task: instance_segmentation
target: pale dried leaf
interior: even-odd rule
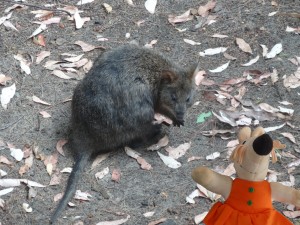
[[[15,158],[17,161],[21,161],[22,160],[24,156],[24,152],[20,149],[10,148],[10,152],[11,156]]]
[[[266,54],[265,58],[269,59],[272,58],[273,58],[283,50],[282,45],[283,44],[279,43],[275,45],[271,50],[271,51]]]
[[[287,138],[292,142],[296,144],[296,140],[294,136],[290,133],[286,132],[282,132],[284,133],[279,133],[282,135]]]
[[[1,104],[4,109],[7,109],[8,104],[15,94],[16,90],[16,86],[17,85],[13,84],[11,86],[3,88],[0,96]]]
[[[96,47],[92,45],[86,43],[82,41],[76,41],[75,44],[80,46],[81,47],[83,52],[86,52],[94,50]]]
[[[240,64],[243,66],[248,66],[252,65],[258,61],[259,59],[259,55],[256,56],[258,57],[256,57],[253,59],[252,59],[248,62],[244,64]]]
[[[22,206],[25,211],[25,212],[30,213],[33,211],[31,207],[30,207],[28,203],[23,203]]]
[[[185,143],[183,144],[182,144],[175,148],[171,147],[170,146],[166,148],[166,150],[169,154],[169,156],[175,159],[177,159],[183,156],[186,152],[191,146],[191,143]]]
[[[216,73],[224,71],[229,65],[230,61],[228,61],[228,62],[214,69],[210,70],[209,71],[213,73]]]
[[[59,24],[61,20],[61,18],[59,17],[52,17],[48,19],[41,22],[38,21],[34,23],[41,24],[49,25],[52,24]]]
[[[82,5],[93,2],[95,0],[79,0],[79,3],[78,1],[76,5]]]
[[[272,127],[268,127],[264,128],[264,130],[266,133],[280,129],[285,125],[285,123],[277,126]]]
[[[74,199],[86,201],[90,201],[90,198],[93,196],[91,195],[90,194],[86,192],[82,192],[81,190],[76,190],[76,192],[74,198]]]
[[[294,112],[294,110],[293,109],[285,108],[280,106],[278,107],[280,112],[288,114],[292,116]]]
[[[109,168],[107,167],[105,168],[99,172],[98,171],[95,175],[95,178],[99,180],[100,179],[101,179],[109,173]]]
[[[5,201],[4,200],[0,198],[0,207],[4,209],[5,205]],[[1,224],[0,223],[0,225],[1,225]]]
[[[268,14],[269,18],[270,17],[275,15],[279,12],[277,11],[275,11]]]
[[[127,215],[126,218],[112,221],[105,221],[97,223],[96,225],[120,225],[125,223],[129,220],[130,216],[131,215]]]
[[[197,190],[194,190],[191,194],[186,197],[186,202],[191,204],[195,204],[195,202],[194,198],[202,196],[199,190],[200,189],[195,189]]]
[[[171,24],[175,25],[176,23],[180,23],[188,21],[193,20],[194,16],[192,14],[191,16],[190,9],[188,10],[184,13],[183,14],[178,16],[170,15],[168,16],[168,20]]]
[[[283,214],[287,217],[292,219],[295,218],[300,217],[300,211],[283,211]]]
[[[29,186],[28,197],[29,199],[34,198],[37,196],[37,192],[34,188]]]
[[[270,105],[266,103],[260,103],[259,106],[262,110],[267,111],[265,112],[275,113],[279,111],[280,110],[276,108],[271,106],[272,105]]]
[[[3,74],[0,74],[0,84],[2,85],[6,85],[6,82],[12,79],[11,77],[8,77]]]
[[[0,154],[0,163],[7,164],[7,165],[11,165],[12,164],[5,156],[1,156]]]
[[[201,43],[200,42],[196,42],[192,40],[188,39],[183,39],[184,41],[185,42],[191,45],[201,45]]]
[[[131,0],[126,0],[126,1],[129,5],[134,6],[133,1]]]
[[[118,169],[114,169],[112,172],[112,176],[111,179],[116,182],[119,182],[120,180],[121,174],[119,170]]]
[[[51,52],[50,54],[50,51],[41,51],[37,56],[36,60],[36,64],[38,64],[44,59],[49,56],[50,56]]]
[[[153,221],[149,222],[148,225],[156,225],[161,223],[167,220],[167,218],[163,218]]]
[[[142,215],[147,218],[152,217],[155,213],[155,211],[149,211],[151,212],[147,212]]]
[[[157,0],[146,0],[145,4],[144,5],[147,11],[151,13],[152,14],[156,13],[155,12],[155,9],[157,4]]]
[[[6,176],[7,175],[7,171],[6,173],[5,171],[0,169],[0,177]]]
[[[208,15],[210,10],[212,10],[216,5],[216,0],[212,0],[208,2],[203,6],[200,6],[198,10],[198,14],[203,17],[209,16]]]
[[[242,39],[240,38],[236,38],[236,42],[239,48],[243,51],[247,53],[248,53],[252,54],[252,50],[249,44]]]
[[[210,37],[219,38],[226,38],[229,36],[226,35],[218,34],[214,34]]]
[[[5,9],[4,12],[6,13],[10,12],[10,11],[15,9],[18,8],[22,8],[25,6],[18,4],[14,4],[14,5]]]
[[[300,27],[296,28],[294,28],[287,26],[286,31],[287,32],[296,32],[294,33],[299,34],[300,32]]]
[[[180,167],[181,167],[181,163],[175,160],[174,158],[167,156],[164,155],[159,152],[157,152],[160,157],[165,164],[166,165],[171,168],[176,169]]]
[[[72,172],[72,168],[71,167],[67,167],[63,169],[59,172],[64,173],[71,173]]]
[[[42,100],[36,96],[33,95],[32,98],[33,101],[37,103],[41,103],[40,104],[51,106],[49,105],[52,105]]]
[[[169,140],[168,136],[165,135],[165,136],[158,141],[158,143],[151,146],[146,149],[149,150],[154,151],[158,150],[163,147],[167,146],[169,142]]]
[[[104,3],[102,4],[105,9],[107,13],[111,13],[112,12],[112,8],[111,5],[107,4],[108,3]]]
[[[195,76],[195,83],[198,87],[204,79],[206,74],[207,73],[203,70],[200,71],[199,70]]]
[[[152,168],[152,167],[144,158],[140,157],[139,157],[136,159],[139,164],[140,164],[142,169],[147,170],[151,170]]]
[[[6,21],[3,22],[3,25],[8,28],[10,28],[16,31],[18,31],[18,30],[11,22],[6,20]]]
[[[8,188],[0,190],[0,196],[2,196],[7,194],[13,191],[14,188]]]
[[[63,146],[69,141],[65,139],[61,139],[57,142],[56,146],[56,150],[62,155],[65,156],[63,149]]]
[[[153,44],[154,46],[157,42],[157,40],[153,40],[151,41],[150,42],[150,43],[145,44],[145,47],[148,48],[153,48]]]
[[[239,126],[250,126],[252,121],[252,119],[243,115],[237,120],[236,119],[236,124]]]
[[[101,154],[96,157],[91,166],[91,170],[92,170],[99,164],[106,159],[107,159],[110,154],[111,153],[104,153],[106,154]]]
[[[201,56],[205,56],[210,55],[208,56],[219,54],[224,52],[228,49],[225,47],[219,47],[215,48],[211,48],[207,49],[202,52],[199,52],[200,57]]]
[[[194,219],[195,224],[200,224],[204,219],[208,213],[208,211],[204,212],[200,214],[195,216]]]
[[[261,44],[260,46],[262,47],[263,51],[262,56],[265,57],[267,55],[268,51],[268,49],[266,45]]]
[[[154,118],[156,121],[156,123],[160,123],[159,124],[164,122],[170,125],[174,122],[169,118],[159,113],[155,113]]]
[[[51,179],[49,183],[50,186],[52,186],[60,184],[61,176],[62,175],[58,172],[55,172],[51,177]]]
[[[206,160],[213,160],[219,157],[220,157],[220,152],[215,152],[211,154],[206,156]]]
[[[82,54],[80,55],[67,58],[65,58],[63,59],[69,62],[76,62],[80,60],[84,54]]]
[[[232,60],[236,60],[237,58],[232,56],[225,52],[223,54],[226,59]]]
[[[225,169],[222,174],[227,176],[231,176],[236,173],[234,166],[233,162],[232,164],[231,162]]]
[[[197,160],[203,159],[203,157],[197,156],[191,156],[193,157],[189,157],[187,160],[187,162],[189,162]]]
[[[292,105],[294,104],[287,101],[279,101],[279,103],[286,106],[288,105]]]
[[[47,25],[46,24],[42,24],[31,34],[33,35],[29,36],[29,38],[33,37],[39,34],[45,30],[47,29]]]
[[[287,88],[296,88],[300,87],[300,79],[299,79],[294,75],[289,75],[291,76],[287,76],[284,80],[283,78],[283,85]]]
[[[205,197],[206,197],[212,201],[216,201],[217,199],[221,198],[221,195],[216,194],[208,190],[199,184],[197,184],[197,186],[201,193],[203,193]]]
[[[234,127],[237,126],[237,125],[234,119],[230,118],[225,112],[221,111],[220,110],[220,115],[217,115],[217,114],[213,112],[214,115],[222,122],[227,123]]]
[[[92,68],[93,64],[93,63],[90,59],[83,67],[83,69],[85,73],[90,72],[88,71]]]
[[[48,112],[44,111],[40,111],[39,113],[44,117],[42,118],[50,118],[51,116]]]

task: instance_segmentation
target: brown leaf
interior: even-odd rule
[[[284,132],[280,134],[287,138],[292,142],[296,144],[296,142],[295,138],[292,134],[287,132]]]
[[[44,165],[46,166],[47,171],[50,176],[52,175],[52,171],[55,170],[58,159],[58,154],[59,153],[55,152],[51,155],[46,157],[44,161]]]
[[[83,52],[86,52],[94,50],[96,48],[100,48],[105,49],[104,47],[100,46],[97,47],[86,43],[82,41],[76,41],[75,44],[80,46],[81,47]]]
[[[50,187],[52,185],[56,185],[60,184],[61,177],[61,173],[60,175],[59,171],[56,171],[53,175],[52,173],[51,179],[49,183]]]
[[[39,35],[32,37],[33,41],[33,43],[34,43],[41,46],[45,47],[46,45],[45,39],[43,34],[39,34]]]
[[[111,179],[116,182],[119,182],[120,181],[121,173],[120,175],[120,170],[116,169],[115,168],[112,172],[112,176]]]
[[[198,14],[203,17],[209,16],[208,15],[210,10],[211,11],[216,5],[216,0],[212,0],[210,1],[205,5],[204,6],[200,6],[198,10]]]
[[[236,42],[240,49],[245,52],[248,53],[252,54],[252,50],[249,44],[244,41],[244,40],[240,38],[236,38]]]
[[[153,151],[158,150],[163,147],[167,146],[169,142],[168,136],[165,135],[165,136],[158,141],[159,142],[147,148],[147,150],[149,150]]]
[[[36,60],[36,64],[38,64],[44,59],[49,56],[50,56],[51,52],[50,54],[50,51],[41,51],[37,56]]]
[[[62,139],[58,141],[56,145],[56,149],[61,155],[65,156],[63,149],[63,146],[69,141],[65,139]]]
[[[1,156],[0,154],[0,163],[7,164],[7,165],[11,165],[12,164],[5,156]]]
[[[177,24],[175,23],[180,23],[188,21],[193,19],[194,18],[193,14],[192,16],[189,9],[188,11],[187,11],[181,15],[177,16],[171,15],[168,16],[168,21],[173,25]]]
[[[166,150],[169,154],[169,156],[175,159],[177,159],[184,155],[189,148],[191,147],[191,143],[185,143],[178,146],[179,147],[174,148],[170,146],[166,148]]]
[[[142,169],[147,170],[151,170],[152,168],[152,167],[144,158],[140,157],[139,157],[136,159],[139,164],[140,164]]]
[[[153,221],[147,224],[150,225],[156,225],[161,223],[167,220],[167,218],[161,218],[161,219],[154,221]]]
[[[6,82],[12,79],[11,77],[8,77],[3,74],[0,74],[0,84],[2,85],[6,85]]]
[[[49,105],[52,105],[42,100],[36,96],[33,95],[32,98],[33,101],[37,103],[41,103],[40,104],[51,106]]]
[[[91,166],[91,170],[92,170],[100,163],[106,159],[107,159],[110,153],[106,153],[104,154],[98,155],[93,162]]]

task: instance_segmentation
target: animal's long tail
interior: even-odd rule
[[[88,154],[85,155],[83,154],[76,158],[75,164],[70,175],[68,179],[67,184],[64,195],[63,196],[54,212],[51,217],[50,222],[52,224],[54,224],[57,219],[62,211],[64,210],[68,203],[74,195],[76,190],[76,186],[87,163],[89,158]]]

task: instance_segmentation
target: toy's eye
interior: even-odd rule
[[[242,144],[244,145],[246,142],[245,140]]]

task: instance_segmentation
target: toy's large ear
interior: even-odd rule
[[[263,135],[265,132],[263,128],[264,127],[258,127],[252,132],[251,137],[257,137]]]
[[[264,156],[270,154],[273,148],[273,141],[271,137],[267,134],[264,134],[256,138],[253,142],[253,148],[255,152],[259,155]]]
[[[247,127],[243,127],[239,132],[238,135],[238,139],[240,144],[243,144],[243,142],[250,138],[251,134],[251,128]]]

